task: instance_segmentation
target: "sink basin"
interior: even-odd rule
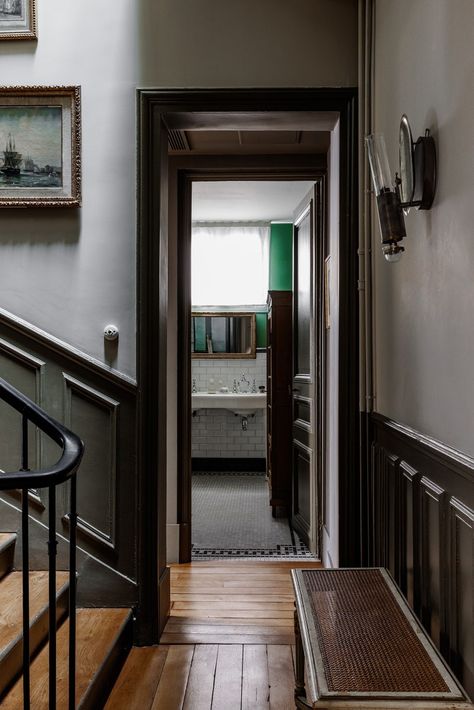
[[[216,408],[225,409],[241,416],[248,416],[255,413],[257,410],[266,408],[266,393],[217,393],[213,394],[201,392],[192,394],[192,410],[203,409],[211,409]]]

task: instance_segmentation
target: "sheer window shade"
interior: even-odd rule
[[[269,275],[269,226],[232,225],[230,226],[192,226],[192,306],[215,305],[221,306],[246,305],[261,305],[266,303]]]

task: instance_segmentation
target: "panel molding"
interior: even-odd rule
[[[16,362],[33,372],[35,379],[35,394],[34,401],[39,407],[43,407],[43,387],[46,363],[28,352],[16,346],[4,339],[0,337],[0,352],[11,360]],[[28,489],[28,496],[30,503],[41,511],[45,510],[45,504],[40,490],[36,489]],[[37,427],[34,432],[36,461],[40,468],[43,464],[43,454],[42,437]],[[10,495],[21,500],[21,490],[10,491]]]
[[[93,540],[115,552],[116,548],[117,508],[117,493],[116,489],[117,473],[117,426],[120,403],[98,390],[63,372],[64,386],[64,417],[66,426],[73,428],[72,401],[74,393],[89,402],[106,411],[109,417],[109,441],[104,443],[108,448],[109,453],[108,488],[108,497],[107,501],[109,512],[108,518],[109,530],[103,530],[79,514],[77,518],[77,524],[78,530]],[[69,526],[69,516],[67,513],[62,519],[65,524]],[[78,486],[80,483],[81,469],[78,473]]]
[[[369,565],[388,566],[410,605],[421,619],[436,646],[449,663],[468,693],[474,696],[474,639],[472,635],[474,624],[474,460],[377,413],[371,416],[371,462],[368,480],[368,551]],[[391,557],[393,544],[398,552],[395,568]]]

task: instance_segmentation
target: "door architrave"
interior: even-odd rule
[[[138,398],[137,437],[139,446],[138,475],[137,485],[139,494],[137,556],[137,580],[139,596],[137,640],[143,644],[157,642],[166,621],[170,604],[169,575],[166,560],[166,366],[167,297],[168,175],[165,153],[167,146],[167,118],[199,114],[217,117],[220,122],[227,116],[288,112],[305,114],[309,112],[338,112],[340,128],[340,259],[339,272],[340,342],[338,367],[339,385],[339,520],[340,564],[357,566],[360,561],[360,506],[360,502],[359,437],[359,343],[357,286],[358,264],[358,175],[357,88],[226,89],[137,89],[138,133],[137,317],[137,366]]]

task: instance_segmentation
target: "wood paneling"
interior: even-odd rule
[[[137,601],[137,522],[136,389],[131,381],[62,346],[55,340],[5,316],[0,311],[0,365],[2,376],[44,408],[46,412],[78,433],[85,442],[85,455],[77,475],[79,528],[78,533],[78,596],[81,604],[109,606],[134,605]],[[32,570],[46,569],[48,562],[47,545],[48,499],[47,490],[30,492],[30,566]],[[19,416],[2,407],[0,411],[0,427],[3,433],[0,454],[0,468],[19,467]],[[58,569],[68,569],[67,549],[69,501],[68,484],[60,486],[57,497]],[[56,462],[59,456],[59,446],[36,434],[35,428],[30,426],[30,467],[48,466]],[[0,494],[0,530],[20,531],[20,505],[17,494],[5,492]],[[21,570],[21,549],[18,545],[15,554],[15,567]]]
[[[117,432],[117,423],[120,403],[97,390],[64,373],[65,393],[65,424],[87,443],[77,483],[78,513],[78,533],[89,537],[97,544],[115,550],[116,506]]]
[[[451,542],[449,575],[450,589],[450,607],[453,611],[450,621],[450,632],[451,662],[455,671],[463,680],[465,687],[470,689],[471,698],[474,694],[474,605],[473,601],[474,579],[474,511],[468,508],[454,497],[449,503],[449,522]]]
[[[467,457],[380,415],[373,415],[372,465],[369,478],[368,509],[369,533],[368,556],[369,564],[388,567],[408,601],[470,695],[474,695],[474,539],[474,462]]]

